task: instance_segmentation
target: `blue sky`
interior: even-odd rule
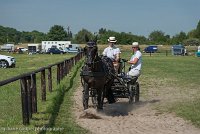
[[[189,31],[196,28],[197,24],[200,19],[200,0],[0,0],[0,25],[7,27],[11,27],[16,29],[20,31],[29,31],[36,30],[47,33],[52,25],[61,25],[65,28],[69,27],[73,34],[75,34],[83,28],[84,28],[92,32],[98,32],[99,28],[104,28],[115,31],[120,32],[130,32],[137,35],[141,35],[148,36],[152,31],[156,30],[160,30],[167,34],[172,36],[182,31],[187,33]]]

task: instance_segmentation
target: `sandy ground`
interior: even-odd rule
[[[162,103],[162,97],[158,95],[159,101],[155,99],[153,96],[151,100],[146,100],[141,98],[139,103],[129,104],[127,98],[123,99],[119,99],[115,104],[104,104],[104,110],[100,112],[97,112],[94,107],[93,108],[90,100],[90,106],[88,110],[83,110],[82,101],[82,87],[80,86],[76,91],[74,95],[75,104],[74,105],[74,112],[76,119],[77,123],[84,128],[88,129],[91,133],[98,134],[200,134],[200,129],[194,127],[191,123],[184,120],[178,117],[173,114],[165,113],[161,113],[157,111],[152,109],[152,105],[155,103]]]

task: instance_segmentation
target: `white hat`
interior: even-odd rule
[[[132,45],[132,47],[139,47],[139,43],[137,42],[133,42]]]
[[[116,37],[109,37],[108,41],[114,43],[118,41],[114,38]]]

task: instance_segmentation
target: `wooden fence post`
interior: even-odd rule
[[[32,96],[32,111],[33,113],[37,113],[37,95],[36,82],[36,74],[32,74],[31,77],[31,82]]]
[[[42,101],[46,101],[46,83],[45,74],[45,70],[42,70],[41,73],[41,87],[42,95],[41,93],[42,97]]]
[[[52,73],[51,68],[52,67],[48,68],[48,88],[51,93],[52,91]]]
[[[66,63],[67,74],[69,74],[69,60],[67,60]]]
[[[60,64],[58,64],[57,67],[57,84],[61,83],[60,82]]]
[[[31,81],[31,77],[29,76],[25,78],[27,78],[27,89],[28,93],[27,91],[28,95],[28,108],[29,114],[29,118],[32,118],[32,94]]]
[[[73,66],[77,65],[76,64],[76,59],[75,61],[76,57],[73,57]]]
[[[71,58],[70,61],[70,72],[73,64],[73,58]]]
[[[68,62],[68,74],[70,72],[71,66],[71,59],[69,59]]]
[[[29,123],[29,116],[28,101],[28,97],[27,82],[26,77],[25,77],[21,79],[20,80],[21,90],[21,94],[22,108],[22,113],[23,123],[24,125],[28,125]]]
[[[65,60],[64,63],[64,73],[66,77],[68,73],[67,72],[68,68],[67,67],[67,60]]]
[[[64,73],[63,71],[64,69],[64,64],[63,61],[60,65],[60,80],[62,80],[64,76],[63,72]]]
[[[76,65],[76,57],[77,56],[73,57],[73,62],[74,64],[72,65]]]

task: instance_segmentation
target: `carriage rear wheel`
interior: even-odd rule
[[[133,85],[129,83],[128,85],[129,95],[129,102],[130,104],[133,103],[134,95],[134,90]]]
[[[128,84],[129,94],[129,103],[138,102],[139,102],[139,93],[140,95],[139,83],[137,82],[134,84]]]
[[[135,87],[135,102],[139,102],[139,95],[140,93],[139,84],[140,83],[136,82]]]
[[[84,110],[87,109],[88,109],[89,93],[89,88],[87,83],[85,82],[84,81],[84,86],[82,98],[83,100],[82,99],[83,103]]]

